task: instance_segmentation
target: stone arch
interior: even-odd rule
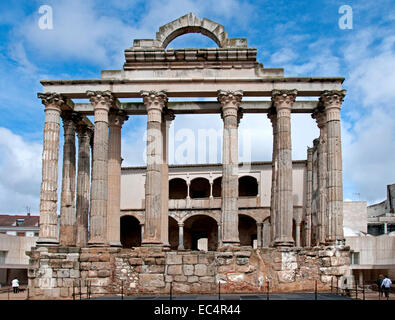
[[[258,182],[256,178],[252,176],[246,175],[245,176],[239,177],[238,185],[239,191],[239,197],[253,197],[258,195]]]
[[[174,178],[169,180],[169,199],[186,199],[187,195],[187,183],[184,179],[180,178]]]
[[[210,183],[208,179],[200,177],[192,179],[190,185],[190,197],[193,198],[209,198],[210,194]]]
[[[220,211],[218,211],[218,214],[215,214],[202,211],[197,211],[190,213],[186,215],[181,219],[180,223],[185,223],[185,221],[194,216],[200,215],[205,216],[207,216],[213,219],[217,222],[217,225],[220,221]]]
[[[135,216],[131,215],[125,215],[120,218],[120,240],[123,248],[140,247],[142,242],[141,235],[141,227],[140,222]]]
[[[213,184],[213,197],[221,197],[222,191],[222,176],[221,176],[214,179]]]
[[[161,26],[156,34],[156,39],[164,50],[172,40],[181,35],[189,33],[200,33],[210,38],[221,48],[225,46],[227,38],[227,33],[224,29],[224,26],[205,18],[201,19],[197,17],[193,13],[189,13],[165,25]]]
[[[198,249],[199,240],[203,240],[207,243],[205,248],[209,251],[215,251],[218,246],[218,224],[216,219],[208,215],[200,214],[196,214],[186,219],[184,223],[184,245],[185,249],[199,250]]]
[[[169,215],[168,229],[169,229],[168,233],[170,248],[173,250],[177,250],[179,241],[179,233],[178,224],[177,220],[173,217]]]
[[[239,221],[238,225],[239,233],[240,245],[243,246],[253,246],[253,242],[257,239],[257,221],[252,216],[244,214],[240,214],[238,215]]]

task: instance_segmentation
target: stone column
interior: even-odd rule
[[[297,221],[299,222],[294,223],[296,224],[295,233],[296,233],[295,238],[296,238],[295,241],[295,245],[296,247],[300,247],[301,245],[301,231],[300,233],[301,227],[301,222]]]
[[[107,231],[107,211],[108,189],[108,113],[113,103],[114,99],[110,91],[86,91],[94,108],[94,118],[95,126],[94,130],[93,149],[92,179],[91,190],[90,232],[88,244],[91,246],[108,246]]]
[[[270,227],[270,236],[271,242],[274,241],[276,233],[276,219],[277,211],[276,213],[277,197],[277,190],[278,168],[278,151],[277,140],[278,142],[277,135],[277,112],[275,107],[270,108],[267,116],[270,120],[272,125],[273,137],[272,161],[272,169],[271,188],[270,211],[270,219],[271,223]]]
[[[334,90],[332,91],[326,91],[322,94],[320,99],[324,106],[327,124],[327,170],[328,174],[327,181],[327,208],[329,224],[327,240],[328,244],[337,242],[340,243],[344,241],[343,228],[343,195],[342,172],[342,161],[341,138],[340,109],[346,92],[345,90],[339,91]]]
[[[238,218],[238,124],[241,117],[241,113],[239,108],[242,96],[242,91],[218,91],[218,100],[221,104],[221,114],[224,122],[222,164],[223,168],[222,185],[222,204],[221,208],[222,220],[222,241],[223,245],[239,245]]]
[[[143,241],[144,237],[144,224],[142,223],[140,224],[141,228],[141,238]]]
[[[93,134],[93,130],[85,125],[77,125],[78,145],[78,162],[77,185],[76,215],[76,246],[81,247],[86,247],[88,240],[88,225],[90,190],[90,145]]]
[[[162,160],[162,194],[161,201],[162,199],[161,224],[161,228],[162,242],[165,248],[170,249],[169,237],[168,232],[168,226],[169,216],[168,212],[169,194],[169,183],[165,183],[169,181],[168,170],[168,144],[169,128],[172,122],[175,118],[174,112],[164,107],[162,118],[161,128],[163,141],[162,142],[163,147]]]
[[[262,247],[262,223],[257,222],[257,248]]]
[[[120,236],[120,203],[121,181],[121,131],[123,123],[129,118],[122,111],[114,110],[109,113],[109,125],[108,148],[108,189],[107,212],[107,238],[109,246],[121,247]]]
[[[61,95],[54,93],[39,93],[38,95],[45,107],[45,117],[43,143],[42,164],[42,178],[40,196],[40,225],[39,238],[36,245],[59,245],[58,237],[57,206],[58,167],[59,149],[59,136],[61,107],[66,100]]]
[[[306,241],[305,246],[307,247],[311,247],[311,214],[312,192],[312,164],[313,152],[313,148],[308,148],[307,151],[307,184],[306,205],[306,211],[305,230],[306,234],[305,237]]]
[[[387,223],[384,223],[384,234],[387,234],[388,232],[388,230]]]
[[[76,123],[78,120],[78,116],[70,110],[71,111],[63,111],[61,115],[63,120],[64,134],[63,159],[62,180],[61,200],[60,217],[60,222],[59,241],[61,246],[76,246],[76,219],[75,196],[76,185],[75,181],[76,177],[76,150],[75,143]]]
[[[145,227],[144,238],[142,244],[144,246],[163,246],[161,230],[162,216],[162,186],[163,182],[162,172],[163,150],[163,140],[161,127],[162,119],[162,111],[167,102],[167,97],[164,91],[143,91],[141,92],[147,111],[147,170],[145,188]],[[168,180],[164,182],[168,185]]]
[[[184,224],[182,223],[178,223],[179,229],[179,241],[178,250],[184,250],[184,243],[183,228]]]
[[[221,224],[218,224],[218,236],[217,234],[218,238],[218,248],[221,247],[222,247],[222,242],[221,231],[222,229]]]
[[[274,246],[293,246],[294,242],[292,236],[293,204],[292,181],[292,158],[291,135],[291,109],[297,93],[297,90],[273,90],[272,95],[273,104],[277,112],[277,128],[278,170],[277,191],[276,220]]]
[[[271,242],[271,235],[270,237],[271,229],[271,225],[267,219],[263,224],[262,233],[262,247],[266,248],[270,246]]]

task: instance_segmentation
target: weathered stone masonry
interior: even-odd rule
[[[266,292],[267,281],[271,291],[282,292],[314,289],[315,280],[319,280],[319,289],[329,289],[330,284],[345,273],[349,264],[349,249],[328,247],[304,248],[264,248],[252,251],[250,247],[240,247],[225,251],[200,252],[196,251],[163,251],[158,248],[139,247],[134,249],[106,248],[44,247],[32,249],[30,254],[32,267],[29,271],[29,277],[31,294],[35,299],[56,298],[72,298],[73,286],[78,294],[81,280],[82,294],[86,294],[88,282],[91,296],[120,294],[122,285],[125,294],[169,294],[171,282],[174,294],[181,293],[218,293],[218,282],[221,282],[221,293]]]

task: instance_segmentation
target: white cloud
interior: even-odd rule
[[[0,209],[2,213],[20,213],[25,212],[25,207],[30,206],[32,213],[39,213],[39,202],[41,178],[41,161],[42,145],[38,143],[25,141],[22,137],[15,134],[6,128],[0,127],[0,185],[0,201],[1,205]]]

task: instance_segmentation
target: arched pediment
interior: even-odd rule
[[[240,47],[247,47],[247,40],[244,38],[228,38],[227,32],[225,30],[223,25],[205,18],[201,19],[197,17],[194,13],[189,13],[165,25],[161,26],[156,34],[156,39],[138,39],[134,40],[134,48],[147,47],[165,49],[171,41],[181,35],[191,33],[200,33],[210,38],[217,44],[219,48]]]

